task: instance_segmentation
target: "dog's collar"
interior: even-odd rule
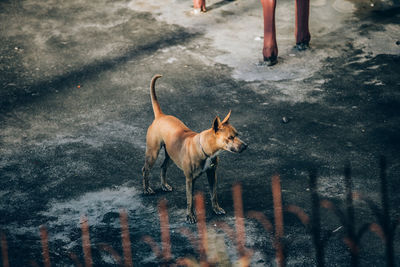
[[[205,158],[209,158],[210,156],[205,152],[201,143],[201,136],[199,136],[199,144],[203,154],[207,157]]]

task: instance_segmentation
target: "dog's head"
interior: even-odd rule
[[[212,128],[214,132],[215,136],[216,144],[219,148],[231,152],[236,153],[240,153],[247,148],[247,144],[241,140],[238,136],[238,132],[229,122],[231,110],[226,117],[221,121],[217,115],[213,122]]]

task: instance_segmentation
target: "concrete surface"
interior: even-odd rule
[[[262,10],[259,1],[208,1],[209,13],[198,15],[191,14],[191,0],[91,1],[79,0],[17,1],[1,0],[0,5],[0,215],[0,229],[7,237],[11,266],[27,266],[32,260],[42,265],[39,225],[45,225],[49,233],[52,266],[72,266],[73,262],[68,255],[73,251],[83,263],[80,216],[88,216],[94,266],[115,266],[110,254],[101,251],[95,244],[106,243],[122,254],[118,211],[124,208],[128,211],[134,266],[152,266],[158,263],[149,246],[140,239],[147,234],[159,243],[160,237],[157,203],[165,197],[168,201],[173,257],[198,256],[188,240],[178,230],[184,226],[196,233],[196,227],[184,223],[185,201],[184,175],[174,166],[167,173],[174,192],[166,194],[159,190],[159,162],[152,173],[152,183],[157,192],[155,196],[143,197],[141,193],[141,171],[144,155],[146,129],[153,119],[148,88],[150,79],[156,72],[165,75],[156,86],[163,111],[176,116],[197,132],[209,127],[215,115],[224,116],[232,108],[231,120],[250,146],[242,155],[222,153],[219,171],[219,198],[228,215],[220,217],[212,215],[208,198],[206,205],[209,231],[225,258],[224,267],[237,261],[235,245],[214,226],[218,219],[235,226],[231,188],[237,181],[243,186],[243,204],[245,212],[252,210],[261,211],[273,221],[273,212],[270,179],[275,172],[281,175],[283,204],[296,204],[310,214],[310,193],[308,189],[308,169],[318,169],[318,189],[321,196],[342,205],[344,198],[343,166],[348,159],[352,165],[354,190],[371,198],[380,206],[378,156],[385,155],[388,160],[389,195],[393,218],[399,217],[400,131],[400,19],[398,2],[378,1],[311,0],[310,30],[312,35],[311,49],[302,53],[294,51],[294,1],[279,0],[277,6],[277,37],[279,48],[279,64],[273,67],[262,66]],[[287,243],[287,262],[289,266],[309,266],[316,263],[310,236],[295,217],[285,214],[285,239]],[[274,251],[268,235],[256,221],[246,219],[246,246],[253,249],[252,266],[274,266]],[[360,266],[382,266],[385,262],[383,242],[369,231],[361,241]],[[339,228],[326,247],[326,266],[349,266],[349,251],[343,242],[344,230]],[[377,221],[363,201],[356,201],[357,225]],[[323,210],[323,227],[328,231],[338,229],[340,222],[331,212]],[[196,184],[196,190],[207,192],[206,178],[202,177]],[[398,234],[395,240],[395,253],[400,251]],[[282,123],[282,117],[288,117],[289,123]]]

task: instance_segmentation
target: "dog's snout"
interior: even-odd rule
[[[241,146],[240,151],[240,153],[244,151],[246,148],[247,150],[248,145],[245,143],[244,142]]]

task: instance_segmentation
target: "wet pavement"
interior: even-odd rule
[[[311,49],[303,52],[294,51],[294,2],[285,0],[277,2],[278,65],[271,67],[262,66],[262,11],[260,1],[208,1],[209,12],[198,15],[191,14],[191,2],[180,0],[112,1],[2,0],[0,5],[0,230],[7,241],[10,266],[30,266],[33,261],[43,266],[39,228],[43,224],[48,231],[50,259],[53,266],[74,266],[73,254],[83,263],[81,224],[82,216],[87,216],[94,266],[116,266],[115,260],[100,244],[106,244],[122,255],[120,211],[127,210],[133,261],[135,266],[155,266],[159,261],[143,237],[150,236],[159,244],[161,239],[158,205],[160,200],[167,199],[173,260],[188,256],[198,261],[199,255],[181,229],[197,233],[197,226],[185,224],[185,185],[183,173],[175,166],[168,170],[167,176],[174,189],[171,193],[161,192],[158,174],[163,154],[153,170],[151,182],[157,194],[146,197],[141,194],[141,169],[143,165],[146,131],[153,118],[148,88],[151,77],[157,73],[164,74],[155,87],[164,112],[178,117],[194,131],[210,128],[215,115],[223,117],[232,109],[231,122],[250,147],[240,155],[222,153],[220,157],[218,194],[226,216],[212,215],[210,201],[206,198],[207,222],[210,244],[223,266],[234,265],[238,259],[235,243],[215,223],[222,220],[235,230],[232,187],[236,182],[242,185],[244,215],[253,210],[261,212],[274,222],[271,176],[280,173],[283,205],[298,205],[311,215],[309,170],[317,170],[319,196],[343,208],[346,199],[344,169],[347,162],[351,162],[353,190],[381,206],[379,156],[387,158],[387,184],[391,219],[399,218],[400,129],[400,14],[398,3],[387,1],[369,1],[319,0],[311,1],[310,30],[312,35]],[[295,215],[284,213],[287,266],[309,266],[317,263],[311,236]],[[343,241],[345,230],[333,211],[321,208],[322,228],[332,234],[325,248],[326,266],[350,266],[350,251]],[[253,250],[250,266],[274,266],[275,253],[270,236],[256,220],[246,218],[246,247]],[[360,241],[360,266],[382,266],[386,263],[384,242],[374,233],[368,230]],[[355,199],[355,228],[378,221],[365,201]],[[195,189],[208,195],[207,178],[201,176]],[[400,266],[398,230],[394,240],[395,261]]]

